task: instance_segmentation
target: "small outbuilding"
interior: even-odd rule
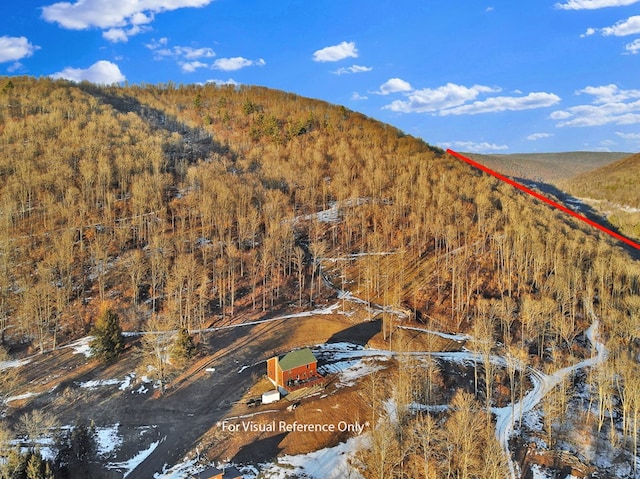
[[[191,476],[194,479],[243,479],[243,476],[235,467],[231,466],[222,470],[215,467],[211,467],[195,475]]]
[[[267,376],[276,387],[281,387],[288,391],[292,391],[299,388],[313,385],[322,382],[323,378],[317,371],[317,360],[310,348],[306,347],[298,350],[292,351],[281,357],[276,356],[267,360]]]
[[[263,393],[261,397],[261,403],[264,404],[270,404],[279,401],[281,397],[280,392],[278,389],[269,391]]]

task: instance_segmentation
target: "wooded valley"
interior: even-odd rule
[[[0,332],[5,357],[13,359],[52,350],[88,334],[105,305],[118,314],[123,331],[197,331],[241,321],[246,313],[310,307],[326,292],[325,277],[329,258],[359,258],[331,265],[338,286],[369,302],[405,311],[408,317],[433,329],[470,334],[480,358],[498,354],[544,370],[574,364],[591,354],[584,333],[597,318],[608,355],[603,365],[586,371],[585,383],[592,401],[578,414],[581,430],[609,430],[610,439],[636,461],[640,413],[640,266],[630,253],[610,238],[473,169],[423,141],[343,107],[259,87],[173,84],[114,87],[23,77],[0,78]],[[508,474],[506,459],[496,438],[490,410],[495,406],[498,371],[487,359],[477,371],[477,390],[451,392],[451,412],[443,422],[405,407],[396,423],[381,420],[371,440],[378,447],[358,457],[364,478],[416,477],[497,478]],[[567,380],[544,404],[549,449],[568,434],[561,426],[577,389]],[[515,404],[526,392],[514,372],[503,394]],[[426,378],[415,379],[410,364],[400,363],[397,384],[425,384]],[[402,392],[406,404],[427,400],[424,387]],[[9,397],[16,380],[4,369],[1,395]],[[393,315],[383,315],[383,334],[391,335],[398,323]],[[156,369],[164,382],[181,367]],[[437,438],[447,437],[453,449]]]

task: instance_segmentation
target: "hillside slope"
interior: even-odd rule
[[[577,175],[561,183],[567,190],[578,197],[604,200],[638,209],[640,205],[640,191],[637,186],[640,178],[640,154],[635,154],[592,171]]]
[[[436,478],[448,472],[462,478],[471,469],[479,478],[504,477],[533,440],[541,448],[521,472],[528,475],[534,459],[559,469],[585,457],[566,421],[595,441],[605,432],[619,439],[617,454],[609,465],[589,455],[587,466],[616,476],[618,463],[635,464],[637,431],[631,419],[638,365],[633,358],[638,346],[640,267],[617,242],[421,141],[346,108],[260,87],[170,84],[107,87],[24,77],[0,78],[0,331],[8,361],[0,367],[6,434],[32,446],[42,443],[43,429],[26,428],[25,420],[44,411],[66,426],[81,418],[102,427],[122,424],[121,447],[79,465],[105,477],[120,477],[136,451],[149,451],[126,477],[148,479],[191,453],[212,462],[227,459],[254,465],[282,454],[335,446],[336,437],[279,434],[228,437],[218,421],[253,414],[243,403],[258,385],[266,358],[300,347],[339,343],[348,350],[375,348],[378,360],[356,381],[327,387],[328,399],[312,397],[302,411],[260,410],[265,417],[299,419],[325,408],[337,419],[354,419],[354,412],[336,401],[343,393],[361,417],[371,417],[372,452],[360,451],[355,466],[364,477],[418,476],[428,468]],[[563,395],[552,394],[552,382],[536,393],[526,412],[546,417],[545,431],[500,427],[500,443],[495,436],[494,413],[515,408],[547,373],[566,365],[560,379],[591,354],[597,324],[611,359],[602,366],[627,373],[581,376],[561,384]],[[70,352],[84,343],[101,310],[115,311],[128,338],[120,359],[110,364]],[[196,357],[177,359],[170,353],[185,330],[199,346]],[[598,404],[598,418],[620,418],[596,429],[588,404]],[[431,353],[453,351],[463,356],[449,355],[434,363]],[[8,443],[1,441],[2,454],[9,454]]]
[[[581,174],[590,172],[627,157],[630,153],[610,152],[564,152],[558,153],[503,154],[481,154],[469,153],[468,156],[497,171],[508,176],[554,184]]]
[[[562,181],[559,186],[591,206],[602,214],[623,232],[635,238],[640,238],[640,190],[637,185],[640,178],[640,154],[636,154],[597,169]]]

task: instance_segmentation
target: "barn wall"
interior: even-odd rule
[[[305,380],[316,375],[316,367],[317,363],[311,363],[311,364],[300,366],[287,371],[283,371],[282,376],[283,383],[286,385],[287,381],[296,379]]]
[[[277,357],[274,357],[267,360],[267,374],[269,378],[277,385],[282,385],[283,383],[282,372],[279,366]]]

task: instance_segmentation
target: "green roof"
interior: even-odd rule
[[[311,350],[307,347],[294,351],[290,352],[279,359],[279,363],[282,371],[286,371],[301,366],[308,364],[317,362],[317,361]]]

